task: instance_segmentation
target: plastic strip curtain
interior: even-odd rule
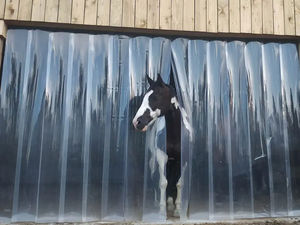
[[[170,43],[168,39],[143,37],[131,38],[124,36],[76,34],[27,30],[8,30],[1,88],[0,107],[0,215],[1,221],[35,221],[40,222],[73,221],[117,221],[149,219],[153,221],[165,221],[166,214],[159,214],[159,188],[158,171],[155,153],[156,148],[165,149],[165,126],[164,119],[160,119],[145,136],[134,130],[131,121],[141,102],[147,86],[145,73],[148,73],[153,79],[159,71],[167,83],[169,78],[171,54]],[[148,165],[152,159],[152,168]]]
[[[182,171],[184,183],[182,202],[181,217],[196,220],[214,220],[240,218],[299,215],[299,202],[300,120],[300,77],[299,58],[295,44],[281,44],[271,43],[263,44],[256,42],[245,43],[237,41],[230,42],[177,39],[172,42],[173,67],[175,72],[175,81],[179,99],[187,114],[188,123],[193,127],[191,133],[182,122]]]
[[[0,220],[5,222],[20,221],[54,222],[59,221],[111,221],[138,220],[161,222],[166,220],[165,212],[160,211],[159,173],[156,153],[158,149],[165,150],[165,122],[162,117],[145,135],[134,130],[131,121],[139,106],[147,87],[145,76],[147,72],[153,79],[159,72],[168,83],[171,63],[173,68],[178,98],[182,106],[182,192],[181,219],[200,220],[214,220],[250,217],[300,215],[300,181],[299,177],[300,145],[300,69],[296,45],[291,44],[227,42],[178,39],[171,41],[167,39],[142,37],[130,38],[125,36],[76,34],[27,30],[8,30],[0,95]]]

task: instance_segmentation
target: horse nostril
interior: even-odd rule
[[[136,124],[138,125],[142,123],[141,122],[139,119]]]

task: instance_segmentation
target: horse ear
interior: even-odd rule
[[[164,85],[164,82],[160,74],[158,74],[157,77],[157,82],[162,85]]]
[[[146,74],[147,80],[150,86],[152,86],[154,83],[154,81],[150,78],[148,74]]]

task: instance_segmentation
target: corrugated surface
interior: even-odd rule
[[[172,67],[182,116],[181,135],[182,183],[181,220],[216,220],[300,215],[300,179],[299,175],[300,147],[300,68],[296,45],[289,43],[280,44],[276,43],[207,41],[197,40],[138,37],[132,38],[116,35],[93,35],[18,29],[8,31],[0,93],[0,222],[31,221],[43,222],[70,221],[125,221],[142,220],[154,222],[165,221],[166,215],[165,205],[160,203],[160,174],[164,173],[159,160],[159,153],[166,148],[163,116],[145,133],[136,132],[131,123],[146,91],[146,71],[154,78],[159,72],[167,82]]]

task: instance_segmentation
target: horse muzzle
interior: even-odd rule
[[[135,129],[141,132],[145,132],[147,130],[148,126],[141,123],[142,122],[138,120],[134,120],[132,121],[134,128],[135,126]]]

